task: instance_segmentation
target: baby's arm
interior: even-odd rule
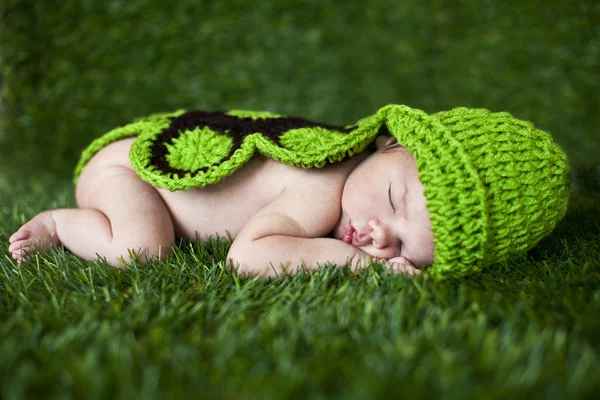
[[[288,189],[278,198],[259,212],[249,221],[236,238],[227,257],[238,269],[239,273],[267,277],[276,276],[283,272],[294,273],[299,265],[303,265],[308,268],[317,268],[327,263],[332,263],[341,266],[348,264],[353,271],[367,266],[375,259],[355,247],[340,240],[325,237],[334,227],[339,217],[340,209],[339,197],[341,188],[337,188],[333,185],[328,187],[323,181],[316,186],[309,183]],[[396,269],[408,271],[410,267]]]
[[[297,266],[303,265],[309,268],[316,268],[329,262],[341,266],[349,264],[353,271],[360,266],[367,266],[371,261],[370,257],[356,248],[334,238],[304,237],[304,229],[289,217],[284,215],[263,215],[264,218],[255,219],[255,223],[279,224],[282,229],[277,229],[278,233],[266,234],[249,240],[238,237],[231,248],[227,258],[239,267],[239,273],[253,275],[260,275],[264,277],[277,276],[283,272],[294,273]]]

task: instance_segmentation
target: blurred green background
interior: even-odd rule
[[[262,110],[334,123],[350,124],[389,103],[400,103],[432,112],[459,106],[481,107],[507,111],[551,133],[567,153],[571,164],[583,179],[597,179],[600,147],[600,1],[390,1],[380,0],[336,2],[330,1],[212,1],[182,0],[168,4],[149,0],[75,1],[43,1],[7,0],[2,6],[1,58],[2,90],[2,130],[0,134],[0,165],[5,172],[26,168],[69,179],[81,150],[95,137],[138,116],[181,108],[211,110],[236,108]]]

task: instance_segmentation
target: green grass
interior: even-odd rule
[[[389,275],[377,264],[359,276],[333,266],[267,282],[240,277],[223,266],[228,247],[227,241],[181,242],[170,259],[143,267],[133,263],[129,271],[114,270],[101,261],[86,262],[62,248],[38,255],[28,264],[17,268],[7,252],[7,237],[23,223],[43,209],[74,206],[72,185],[67,181],[47,179],[7,185],[0,182],[0,303],[0,399],[14,399],[39,395],[64,398],[154,398],[188,396],[203,398],[348,398],[383,397],[394,394],[432,398],[475,398],[505,397],[585,398],[600,390],[600,242],[600,198],[596,192],[575,191],[567,215],[552,235],[516,262],[496,265],[485,272],[457,281],[440,282]]]
[[[149,398],[175,397],[226,398],[384,398],[390,394],[434,398],[587,398],[600,391],[600,180],[598,127],[600,123],[600,1],[392,1],[381,0],[334,2],[321,0],[250,2],[242,0],[182,0],[168,5],[150,0],[109,1],[0,0],[0,83],[2,87],[0,131],[0,400],[30,397],[77,398]],[[359,277],[334,266],[269,282],[244,279],[223,268],[227,242],[181,243],[170,260],[126,271],[110,269],[102,261],[86,262],[64,250],[49,251],[19,269],[7,253],[8,236],[37,213],[45,209],[74,206],[71,172],[83,148],[94,138],[136,117],[179,109],[259,109],[337,124],[350,124],[391,102],[434,112],[458,106],[481,107],[510,113],[549,132],[567,153],[576,186],[567,216],[552,234],[522,258],[459,281],[436,282],[388,275],[377,265]]]

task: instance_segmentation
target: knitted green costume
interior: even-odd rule
[[[131,164],[141,178],[158,188],[167,188],[173,191],[205,186],[233,173],[257,152],[291,166],[309,168],[339,162],[364,150],[385,129],[414,155],[431,219],[435,245],[434,264],[427,270],[430,275],[438,277],[459,277],[482,269],[493,262],[505,261],[530,249],[552,230],[565,213],[570,189],[570,176],[566,155],[553,141],[550,135],[533,127],[531,123],[516,119],[507,113],[493,113],[484,109],[457,108],[431,115],[402,105],[389,105],[351,126],[344,127],[312,122],[299,118],[287,118],[264,112],[240,111],[221,112],[179,111],[168,114],[156,114],[116,129],[94,141],[83,153],[75,172],[75,183],[88,160],[103,147],[114,141],[128,137],[138,136],[130,151]]]

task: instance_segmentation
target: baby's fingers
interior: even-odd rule
[[[395,257],[389,260],[382,260],[386,265],[389,273],[401,273],[410,276],[419,275],[423,274],[423,276],[427,277],[427,275],[417,268],[409,261],[404,257]]]
[[[404,264],[411,267],[416,268],[406,257],[400,256],[399,257],[395,257],[388,260],[388,262],[392,263],[403,264]]]
[[[388,263],[388,271],[395,274],[397,273],[401,273],[410,276],[422,274],[422,271],[412,266],[406,264],[392,263]]]

